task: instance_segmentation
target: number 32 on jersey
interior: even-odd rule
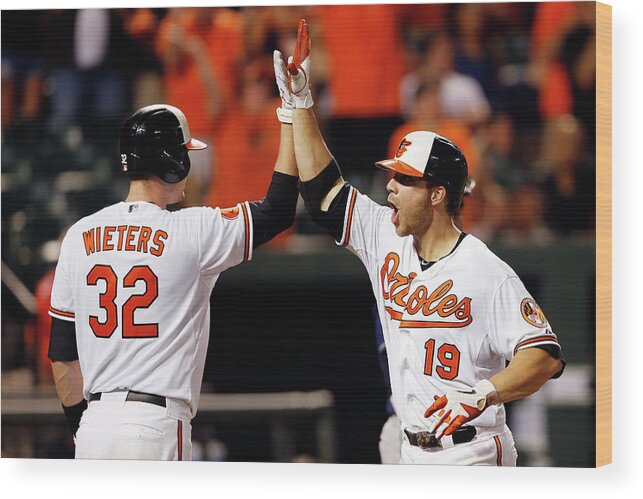
[[[138,281],[145,282],[145,291],[141,294],[134,294],[127,300],[119,310],[115,302],[119,288],[119,278],[111,266],[98,264],[94,266],[87,275],[86,282],[88,286],[96,286],[102,280],[105,284],[105,291],[99,294],[99,306],[105,313],[106,319],[102,321],[96,316],[89,316],[89,324],[95,336],[99,338],[111,338],[121,320],[122,338],[153,338],[158,337],[158,323],[135,324],[134,319],[134,312],[140,308],[146,309],[150,307],[158,297],[158,278],[148,265],[132,267],[122,279],[122,287],[126,289],[135,287]]]

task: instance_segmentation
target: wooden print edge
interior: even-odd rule
[[[596,241],[596,415],[596,467],[612,463],[612,287],[612,229],[611,225],[612,153],[612,6],[596,2]]]

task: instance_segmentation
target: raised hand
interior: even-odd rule
[[[276,110],[279,121],[283,123],[292,123],[292,110],[294,109],[295,105],[294,97],[290,89],[290,76],[280,51],[275,50],[273,54],[273,63],[276,81],[281,99],[282,103],[280,107]]]
[[[309,27],[305,19],[301,19],[298,26],[297,41],[293,56],[289,57],[287,66],[290,77],[290,90],[294,97],[295,108],[307,109],[313,106],[313,102],[310,84],[310,57],[311,43],[309,35]]]

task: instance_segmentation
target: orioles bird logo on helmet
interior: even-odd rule
[[[412,142],[409,141],[405,139],[403,139],[395,155],[396,158],[398,158],[407,150],[408,146],[412,145]]]

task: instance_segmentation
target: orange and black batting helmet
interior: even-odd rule
[[[189,150],[198,150],[207,148],[207,144],[197,139],[191,137],[186,117],[181,110],[173,106],[165,104],[157,104],[141,108],[126,120],[121,127],[120,134],[120,155],[122,172],[131,176],[155,175],[168,183],[177,183],[187,177],[190,167]]]

